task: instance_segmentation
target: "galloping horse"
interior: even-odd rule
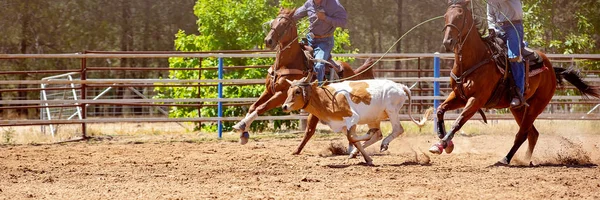
[[[265,45],[272,49],[277,49],[276,59],[274,65],[269,68],[265,83],[266,89],[255,103],[251,105],[245,118],[232,127],[240,133],[240,142],[243,144],[247,143],[249,136],[248,131],[252,122],[260,115],[267,111],[279,106],[283,104],[287,96],[287,92],[290,86],[289,81],[298,80],[306,76],[312,69],[312,61],[307,60],[300,44],[297,39],[298,37],[296,23],[292,17],[296,9],[282,9],[271,24],[271,29],[265,38]],[[364,72],[352,78],[352,80],[373,79],[374,76],[370,66],[373,62],[369,59],[360,67],[354,72],[349,64],[344,62],[336,62],[342,69],[342,77],[350,77],[364,70]],[[293,154],[299,154],[308,140],[311,138],[319,121],[317,117],[310,115],[308,117],[308,125],[303,140],[297,149]]]
[[[470,1],[452,0],[445,14],[445,22],[443,43],[447,51],[452,50],[455,54],[455,61],[451,73],[451,83],[452,91],[444,102],[438,107],[437,116],[438,121],[437,125],[440,142],[431,147],[430,152],[440,154],[445,149],[447,153],[451,153],[454,147],[451,140],[456,132],[481,108],[505,108],[509,107],[511,96],[506,92],[499,94],[494,94],[494,88],[503,88],[499,83],[503,81],[502,67],[497,67],[497,63],[492,58],[491,48],[484,42],[476,27],[472,12],[468,7]],[[525,106],[518,108],[510,108],[511,112],[520,128],[516,135],[513,146],[505,157],[496,163],[496,165],[508,165],[516,152],[526,139],[530,142],[525,158],[531,162],[531,156],[538,139],[539,133],[533,124],[536,119],[545,109],[555,92],[557,83],[562,84],[563,78],[575,86],[583,96],[589,95],[600,98],[600,91],[598,87],[589,86],[573,71],[557,67],[553,68],[548,58],[543,53],[536,51],[543,60],[542,70],[538,75],[530,76],[524,94],[526,101],[530,106]],[[445,133],[443,116],[445,112],[465,107],[454,123],[449,134]],[[505,73],[509,73],[507,69]]]

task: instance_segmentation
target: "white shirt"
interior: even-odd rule
[[[523,20],[523,13],[522,4],[520,0],[488,0],[487,7],[487,13],[488,27],[491,29],[495,29],[496,23],[501,22],[508,21]]]

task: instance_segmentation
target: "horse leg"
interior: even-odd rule
[[[265,113],[265,112],[283,104],[283,103],[287,97],[287,94],[285,94],[281,91],[278,91],[269,99],[264,103],[262,105],[258,106],[256,110],[252,112],[250,116],[246,117],[248,121],[243,121],[246,127],[244,127],[246,131],[249,127],[248,125],[252,123],[256,118],[259,115]],[[245,144],[247,143],[249,138],[249,134],[246,133],[248,132],[245,132],[241,134],[240,138],[240,142],[241,144]]]
[[[369,130],[366,135],[370,135],[370,139],[362,144],[365,149],[369,147],[371,145],[382,139],[382,134],[379,123],[375,123],[371,124],[368,124]],[[355,158],[358,154],[358,149],[354,149],[353,151],[352,149],[350,156],[351,158]]]
[[[532,154],[538,139],[539,133],[535,126],[532,126],[532,127],[529,133],[528,134],[528,150],[526,154],[526,160],[530,162],[530,166],[532,166],[534,165],[531,159],[532,158]]]
[[[296,151],[291,154],[295,155],[299,155],[303,149],[306,144],[314,134],[316,130],[316,127],[319,121],[319,119],[315,116],[311,114],[308,115],[307,124],[307,128],[306,128],[304,136],[301,142]]]
[[[515,137],[513,145],[507,155],[502,159],[495,164],[497,166],[504,166],[509,164],[513,157],[516,152],[525,141],[531,128],[533,124],[533,119],[536,118],[522,115],[527,111],[527,107],[522,107],[515,109],[511,109],[513,115],[519,126],[519,129]]]
[[[268,90],[265,90],[261,95],[257,101],[251,105],[244,119],[243,119],[232,127],[233,129],[242,134],[245,132],[247,132],[251,124],[251,123],[258,114],[256,112],[256,108],[261,105],[262,105],[273,96],[272,93],[268,92]]]
[[[437,109],[437,134],[439,139],[443,139],[446,135],[444,117],[445,112],[457,109],[463,107],[465,104],[461,99],[457,98],[454,92],[450,92],[449,96]],[[446,151],[452,153],[453,148],[453,144],[451,143],[444,147],[441,142],[433,145],[429,150],[432,153],[437,154],[441,154],[443,149],[445,148],[449,149]]]
[[[520,126],[519,131],[515,137],[514,143],[508,154],[501,160],[496,163],[496,165],[508,165],[516,152],[528,137],[530,137],[528,153],[533,153],[533,150],[537,142],[537,138],[539,134],[533,126],[535,119],[541,114],[551,98],[551,94],[549,92],[548,98],[542,99],[538,94],[537,98],[529,99],[527,103],[531,106],[527,107],[523,107],[515,109],[511,109],[512,114],[519,125]]]
[[[356,147],[363,156],[367,165],[373,165],[372,162],[372,160],[366,153],[360,142],[361,141],[356,140],[354,136],[355,135],[356,125],[353,125],[349,130],[345,128],[343,130],[345,133],[349,142],[353,143],[355,147]]]

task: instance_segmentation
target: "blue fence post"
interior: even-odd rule
[[[219,80],[223,80],[223,58],[221,57],[219,58],[218,59],[218,78]],[[218,84],[218,96],[219,100],[222,100],[223,96],[223,84],[224,83],[220,82]],[[222,120],[218,120],[218,138],[221,139],[222,137],[222,132],[223,128],[222,124]],[[218,102],[218,116],[219,118],[223,117],[222,102]]]
[[[434,113],[437,113],[437,109],[440,103],[438,99],[437,99],[440,95],[440,84],[438,80],[435,80],[434,83],[434,98],[437,98],[433,100],[434,104]],[[440,61],[439,52],[435,52],[434,59],[434,78],[439,78],[440,76]],[[434,117],[434,133],[437,133],[437,117]]]

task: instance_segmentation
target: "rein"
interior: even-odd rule
[[[460,73],[460,76],[458,76],[451,71],[450,74],[452,78],[457,84],[458,91],[460,96],[463,100],[467,100],[466,94],[465,94],[463,85],[462,84],[464,79],[470,74],[482,66],[494,60],[492,59],[485,59],[475,65],[471,67],[465,71],[463,71],[462,52],[463,47],[474,26],[474,22],[475,18],[471,12],[471,17],[473,21],[466,35],[463,40],[462,31],[455,25],[451,23],[446,24],[443,29],[444,31],[448,27],[456,29],[458,33],[458,40],[457,45],[455,48],[455,53],[458,58],[455,62],[456,62],[456,67],[458,67],[458,73]],[[462,8],[463,6],[455,4],[451,4],[449,8]],[[463,23],[462,27],[464,27],[467,21],[467,17],[463,17]],[[471,4],[471,11],[473,8],[473,4]]]
[[[276,80],[283,75],[297,75],[304,74],[304,70],[294,69],[279,69],[279,60],[282,54],[280,54],[290,47],[296,40],[296,43],[300,35],[297,36],[286,45],[285,46],[280,42],[282,38],[286,35],[294,22],[290,17],[286,16],[278,16],[276,19],[280,20],[283,19],[287,20],[288,24],[287,23],[282,32],[278,32],[276,28],[271,27],[271,30],[275,32],[277,37],[277,43],[276,61],[273,67],[269,68],[268,73],[272,80],[271,85],[271,92],[275,93]],[[310,29],[307,29],[302,32],[305,32]],[[305,67],[307,67],[306,65],[305,63]]]

